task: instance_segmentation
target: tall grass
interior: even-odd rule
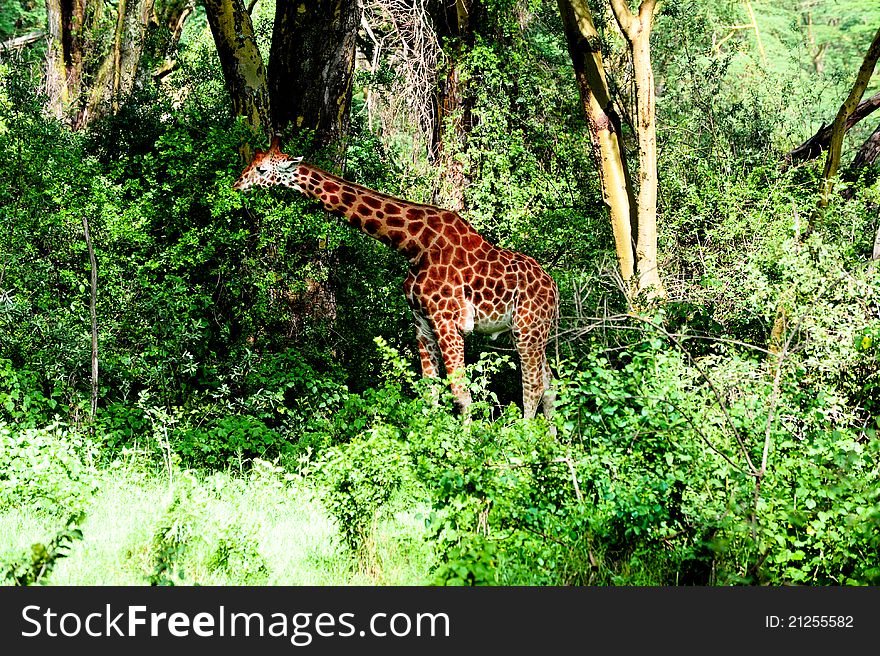
[[[182,585],[413,585],[425,581],[428,559],[420,534],[423,524],[415,512],[400,512],[378,527],[378,571],[364,573],[337,537],[337,531],[309,483],[300,477],[284,474],[267,463],[252,470],[247,478],[227,473],[198,474],[178,471],[171,485],[166,472],[153,472],[127,466],[98,470],[99,490],[85,502],[86,518],[81,525],[83,539],[74,543],[67,557],[59,561],[46,583],[60,585],[148,585],[152,583]],[[58,517],[24,506],[0,512],[0,559],[7,563],[24,558],[34,543],[49,541],[62,525]]]

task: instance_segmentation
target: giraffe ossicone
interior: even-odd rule
[[[554,399],[545,348],[558,318],[559,293],[555,281],[532,257],[491,244],[454,211],[400,199],[355,184],[281,152],[277,136],[268,151],[257,150],[253,159],[232,187],[242,192],[254,187],[288,186],[319,201],[329,211],[342,217],[352,226],[403,254],[410,261],[410,270],[404,282],[404,291],[414,316],[423,376],[439,377],[441,361],[452,382],[452,391],[465,417],[472,398],[464,382],[464,335],[470,332],[487,333],[493,337],[510,332],[521,363],[524,417],[533,418],[540,403],[547,418],[551,416]]]

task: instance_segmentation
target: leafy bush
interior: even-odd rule
[[[15,507],[25,507],[55,514],[64,514],[81,511],[96,489],[95,469],[91,463],[93,454],[90,442],[64,424],[54,424],[44,428],[20,428],[0,423],[0,510]]]
[[[244,415],[239,415],[213,420],[204,426],[189,428],[177,432],[175,449],[184,459],[186,463],[211,467],[228,466],[234,463],[255,458],[272,458],[284,452],[288,444],[278,432],[269,428],[260,420]]]
[[[41,375],[31,370],[15,368],[9,360],[0,358],[0,418],[18,425],[31,427],[49,422],[62,411],[59,401],[62,384],[54,383],[52,391],[47,393],[47,384]]]
[[[197,542],[204,539],[199,530],[199,525],[204,522],[206,493],[192,472],[183,472],[170,492],[168,503],[152,530],[152,535],[145,555],[144,572],[147,580],[151,586],[173,586],[186,582],[187,557]]]
[[[365,571],[373,571],[376,567],[375,537],[376,525],[380,514],[406,480],[404,448],[399,439],[397,432],[388,426],[381,426],[342,446],[328,448],[315,464],[314,471],[322,491],[323,504],[336,522],[343,542],[350,550]]]
[[[214,544],[213,551],[206,564],[210,571],[223,571],[234,576],[244,584],[253,585],[265,583],[269,573],[268,567],[264,557],[259,552],[254,529],[246,529],[235,521],[231,521],[222,528],[219,535]]]

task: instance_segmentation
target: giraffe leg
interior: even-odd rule
[[[518,349],[521,362],[523,393],[523,415],[527,420],[535,417],[538,405],[546,398],[545,394],[549,386],[549,381],[545,382],[546,378],[545,365],[543,354],[540,350],[532,348]],[[547,412],[545,404],[545,417]]]
[[[437,341],[429,316],[424,310],[418,296],[413,289],[416,278],[412,270],[404,281],[404,291],[412,312],[416,329],[416,336],[419,350],[422,372],[422,376],[428,378],[437,378],[440,374],[441,353]]]
[[[436,325],[435,330],[447,375],[450,379],[452,391],[459,409],[464,416],[468,417],[468,410],[472,401],[470,392],[467,387],[464,357],[464,338],[456,325],[451,320]]]
[[[523,390],[523,416],[527,419],[534,418],[539,404],[544,400],[544,415],[549,418],[548,412],[552,410],[554,393],[549,389],[552,377],[546,358],[545,349],[549,334],[549,323],[545,320],[536,320],[535,313],[531,304],[525,301],[515,309],[513,333],[515,346],[520,358]]]
[[[416,333],[421,363],[423,377],[434,378],[439,377],[441,358],[441,352],[435,335],[427,318],[419,311],[413,310],[416,326]]]

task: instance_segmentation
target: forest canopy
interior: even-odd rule
[[[543,585],[859,585],[880,583],[880,365],[880,73],[880,6],[872,0],[557,0],[303,0],[4,0],[0,13],[0,531],[0,568],[7,583],[295,584],[324,583]],[[403,288],[410,262],[303,194],[281,186],[238,193],[232,183],[274,136],[285,152],[371,191],[456,212],[490,243],[535,259],[559,287],[559,318],[546,347],[556,396],[552,416],[524,420],[519,357],[507,337],[465,336],[465,381],[422,378],[417,334]],[[466,385],[474,401],[463,417],[452,400],[456,383]],[[113,526],[119,516],[131,516],[121,539]],[[44,544],[43,562],[30,559],[33,542]]]

